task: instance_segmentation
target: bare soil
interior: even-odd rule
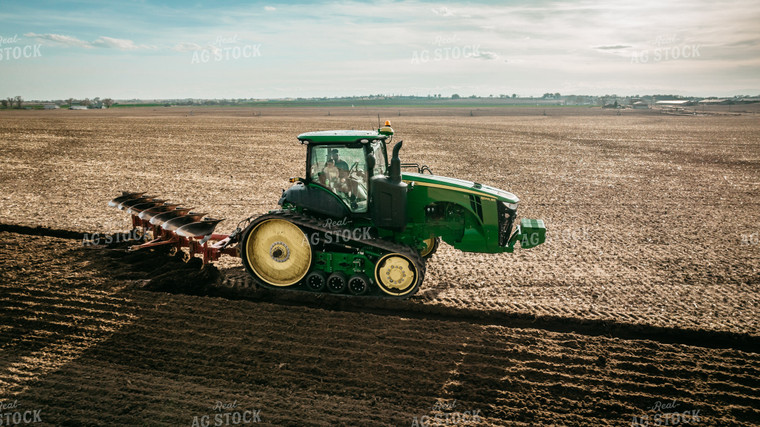
[[[180,277],[193,266],[177,267],[167,255],[126,254],[118,250],[83,247],[73,240],[2,232],[0,236],[0,253],[5,261],[0,288],[3,315],[0,319],[0,394],[5,401],[17,401],[20,409],[37,410],[46,425],[191,425],[195,417],[255,410],[266,425],[412,425],[416,420],[452,420],[476,413],[478,425],[529,424],[627,424],[636,419],[688,419],[702,424],[751,425],[760,422],[760,354],[747,351],[663,343],[657,340],[627,339],[444,319],[425,319],[171,293],[144,290],[151,282],[143,274],[154,272],[160,261]],[[213,410],[218,402],[237,405],[233,410]],[[671,410],[656,408],[676,402]]]
[[[79,237],[128,231],[127,216],[105,205],[120,190],[149,191],[228,219],[219,228],[229,233],[241,219],[273,209],[288,177],[303,174],[304,150],[294,137],[301,132],[337,128],[369,129],[376,125],[376,111],[264,110],[158,108],[103,111],[3,112],[0,116],[0,312],[0,402],[18,401],[18,409],[40,409],[45,422],[54,425],[98,425],[191,424],[196,416],[221,414],[213,405],[238,401],[235,411],[260,410],[263,423],[279,425],[412,425],[417,418],[478,412],[483,424],[628,424],[636,417],[671,414],[698,411],[701,424],[760,424],[758,284],[760,280],[760,123],[754,115],[669,116],[648,112],[573,110],[537,112],[446,110],[444,116],[418,110],[383,111],[405,143],[401,159],[427,164],[438,174],[473,180],[509,190],[521,197],[520,217],[541,218],[548,224],[548,243],[509,255],[464,254],[444,245],[429,263],[421,294],[398,305],[262,293],[236,296],[229,286],[247,284],[239,261],[230,257],[209,268],[164,254],[130,254],[116,248],[86,247]]]

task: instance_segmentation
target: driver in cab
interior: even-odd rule
[[[366,190],[361,190],[357,180],[366,180],[366,176],[363,171],[358,169],[354,172],[347,162],[340,158],[339,150],[334,148],[328,151],[328,155],[322,173],[319,174],[319,182],[346,200],[354,209],[358,201],[366,199]],[[356,176],[351,176],[353,172]]]
[[[345,170],[348,173],[349,169],[348,163],[341,159],[340,158],[338,149],[332,149],[330,152],[330,159],[333,160],[335,167],[336,167],[341,170]]]
[[[344,160],[340,159],[339,153],[337,149],[331,149],[328,153],[328,158],[323,169],[323,173],[320,174],[320,183],[331,189],[334,192],[340,192],[349,193],[351,189],[347,182],[347,180],[349,173],[349,166]]]

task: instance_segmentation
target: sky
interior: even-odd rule
[[[428,1],[121,1],[0,1],[0,97],[21,96],[26,100],[102,98],[125,99],[330,97],[378,94],[389,95],[540,96],[545,93],[609,95],[677,94],[687,96],[760,95],[760,4],[757,0],[517,1],[432,2]]]

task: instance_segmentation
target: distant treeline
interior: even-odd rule
[[[416,106],[433,107],[472,107],[525,106],[585,106],[630,105],[637,102],[652,104],[661,100],[688,100],[695,101],[717,98],[687,97],[672,94],[633,96],[619,96],[614,94],[601,96],[581,95],[562,95],[558,93],[547,93],[540,97],[521,97],[516,94],[483,97],[473,95],[465,97],[454,93],[450,98],[439,95],[421,96],[392,96],[378,95],[329,98],[325,97],[317,98],[253,99],[198,99],[142,100],[134,99],[115,103],[113,107],[227,106],[264,108],[269,107],[412,107]],[[751,97],[745,96],[727,98],[728,102],[740,102]]]
[[[455,93],[450,97],[443,97],[439,94],[426,96],[398,96],[376,95],[345,97],[340,97],[265,99],[246,98],[228,99],[189,99],[143,100],[137,99],[123,100],[118,102],[109,98],[99,98],[79,100],[71,98],[65,100],[43,101],[37,100],[26,102],[19,96],[0,99],[3,108],[123,108],[129,107],[218,106],[265,108],[270,107],[457,107],[462,108],[527,106],[553,107],[570,106],[599,106],[618,107],[642,104],[652,105],[658,101],[667,100],[687,100],[691,102],[706,100],[713,100],[728,104],[736,103],[757,102],[760,97],[738,96],[727,98],[719,98],[687,97],[671,94],[620,96],[614,94],[601,96],[581,95],[562,95],[558,93],[546,93],[540,97],[521,97],[516,94],[483,97],[472,95],[465,97]]]

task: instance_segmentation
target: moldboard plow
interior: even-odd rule
[[[159,199],[155,196],[145,196],[145,193],[135,192],[122,192],[122,195],[111,200],[108,205],[124,211],[131,215],[132,226],[133,230],[142,230],[137,235],[145,239],[150,235],[152,239],[141,244],[130,247],[130,250],[137,250],[162,247],[187,248],[192,256],[197,254],[202,257],[204,264],[218,260],[222,253],[237,257],[237,248],[230,246],[231,241],[230,236],[214,233],[215,228],[224,219],[218,219],[206,217],[206,213],[195,212],[188,208]]]

